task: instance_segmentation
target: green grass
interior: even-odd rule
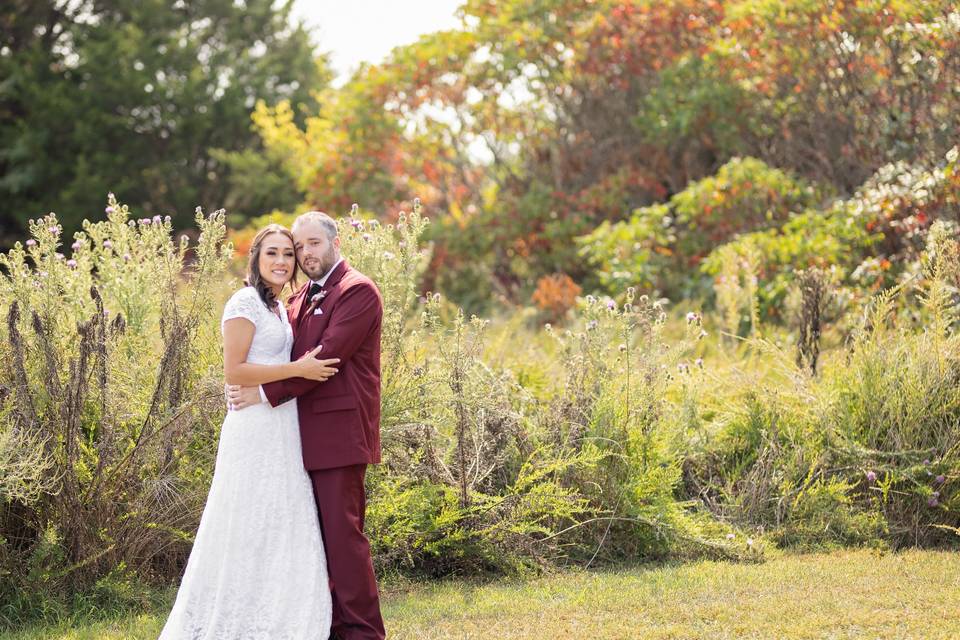
[[[427,584],[393,585],[387,588],[382,603],[390,637],[422,640],[459,638],[536,639],[573,638],[603,639],[848,638],[960,638],[960,553],[921,551],[889,554],[867,551],[846,551],[827,554],[787,555],[759,564],[704,562],[611,571],[567,571],[533,579],[482,583],[454,581]],[[165,612],[155,615],[132,616],[111,622],[37,629],[0,636],[2,640],[68,639],[72,640],[157,638]]]

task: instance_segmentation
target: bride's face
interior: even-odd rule
[[[295,252],[292,241],[282,233],[274,233],[265,237],[262,242],[258,265],[261,278],[272,287],[279,290],[294,276]]]

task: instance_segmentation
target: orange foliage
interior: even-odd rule
[[[533,294],[532,299],[539,310],[548,318],[555,321],[563,317],[576,303],[577,296],[582,292],[581,288],[566,273],[557,273],[544,276],[538,280],[536,289]]]

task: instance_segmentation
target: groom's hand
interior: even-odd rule
[[[240,385],[227,385],[227,395],[228,407],[232,410],[240,410],[263,402],[260,395],[259,387],[244,387]]]

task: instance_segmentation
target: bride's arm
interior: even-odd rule
[[[245,386],[254,386],[294,377],[299,377],[319,381],[325,380],[337,372],[332,366],[340,361],[336,358],[321,360],[315,358],[320,346],[298,360],[287,363],[269,365],[246,363],[256,326],[249,320],[243,317],[235,317],[224,322],[223,327],[224,361],[224,375],[226,384],[237,384]]]

